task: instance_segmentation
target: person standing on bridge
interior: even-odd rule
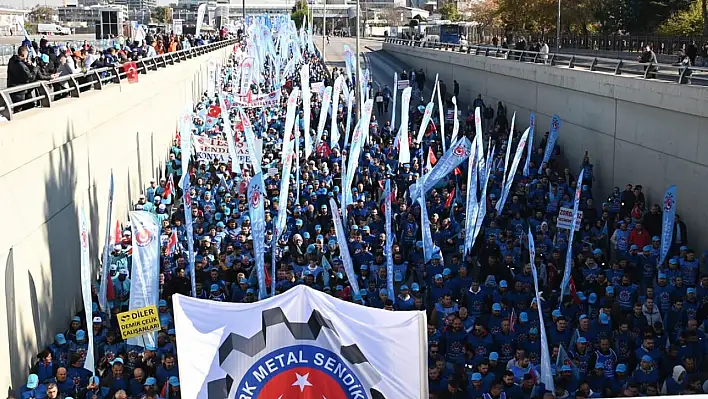
[[[28,58],[29,50],[26,46],[21,46],[18,50],[17,54],[11,57],[8,63],[7,74],[7,87],[9,88],[33,82],[35,79],[35,69],[31,63],[31,60]],[[26,89],[21,91],[9,94],[13,103],[24,101],[28,92]],[[31,107],[31,105],[24,105],[16,108],[16,111]]]

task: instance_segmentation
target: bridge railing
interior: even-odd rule
[[[90,70],[86,72],[69,75],[50,80],[44,80],[7,88],[0,91],[0,113],[6,120],[12,120],[17,113],[37,107],[48,108],[65,98],[78,98],[85,92],[91,90],[100,90],[111,84],[122,84],[127,77],[125,69],[121,64]],[[188,49],[162,54],[154,57],[139,59],[136,63],[136,68],[139,75],[144,75],[210,52],[219,49],[236,44],[237,39],[219,41]]]
[[[690,66],[640,62],[623,59],[617,59],[558,53],[544,53],[518,50],[489,46],[452,44],[428,41],[417,41],[395,38],[387,38],[384,42],[399,45],[426,48],[494,58],[511,60],[521,62],[538,64],[608,73],[615,75],[624,75],[646,79],[656,79],[681,84],[689,84],[703,86],[708,86],[708,68]]]

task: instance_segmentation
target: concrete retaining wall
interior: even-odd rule
[[[51,108],[32,110],[19,114],[15,120],[0,126],[0,263],[0,318],[5,326],[0,328],[0,392],[6,392],[9,386],[16,388],[23,384],[38,349],[52,342],[55,333],[67,327],[69,318],[82,308],[80,277],[80,249],[78,235],[78,209],[83,206],[89,220],[92,260],[97,266],[105,238],[106,210],[110,171],[114,171],[115,183],[114,215],[124,224],[127,220],[127,210],[151,177],[160,175],[160,169],[175,134],[178,116],[205,91],[207,62],[211,59],[225,59],[231,48],[227,47],[183,62],[148,75],[141,75],[138,84],[107,85],[103,90],[83,93],[82,98],[61,100]]]
[[[537,112],[536,144],[547,129],[553,114],[558,114],[562,120],[560,142],[564,156],[570,163],[575,174],[579,173],[583,153],[587,150],[595,167],[597,184],[593,194],[599,203],[618,185],[623,191],[625,183],[643,184],[647,203],[661,203],[665,189],[672,184],[677,184],[678,212],[689,227],[689,244],[697,250],[708,248],[708,208],[705,204],[708,191],[708,88],[674,84],[596,72],[592,72],[434,50],[385,43],[382,49],[415,70],[422,69],[430,80],[438,73],[451,93],[454,79],[460,83],[460,99],[469,104],[480,93],[487,104],[503,101],[508,108],[508,114],[517,113],[517,127],[526,129],[530,112]]]

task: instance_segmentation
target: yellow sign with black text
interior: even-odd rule
[[[133,338],[151,332],[160,330],[161,325],[157,309],[155,305],[145,307],[131,310],[121,313],[120,312],[117,316],[120,332],[123,339]]]

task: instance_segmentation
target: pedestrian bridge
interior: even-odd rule
[[[128,209],[151,177],[159,175],[165,156],[175,134],[178,117],[203,95],[208,80],[207,71],[210,60],[223,61],[233,49],[233,41],[224,41],[194,49],[172,53],[138,62],[139,78],[137,83],[129,84],[124,71],[115,67],[62,78],[68,98],[57,99],[54,83],[40,82],[30,84],[35,102],[43,106],[19,112],[7,89],[1,93],[0,111],[7,120],[0,122],[0,219],[5,227],[0,230],[0,307],[0,318],[6,326],[0,330],[0,392],[22,385],[37,349],[52,342],[55,333],[66,327],[67,320],[83,307],[81,299],[78,211],[83,207],[89,221],[91,259],[100,259],[105,233],[110,174],[112,169],[115,179],[114,215],[127,215]]]
[[[558,114],[562,120],[560,143],[564,157],[569,161],[572,173],[578,174],[584,153],[588,150],[597,178],[597,187],[593,189],[596,205],[600,204],[616,185],[623,189],[625,184],[643,184],[647,203],[661,203],[666,187],[676,183],[678,212],[694,233],[690,245],[700,248],[708,246],[708,209],[704,201],[708,193],[708,130],[708,70],[659,65],[656,79],[647,79],[646,65],[633,62],[559,54],[542,55],[530,52],[518,52],[485,47],[467,46],[462,47],[388,39],[382,49],[414,70],[422,69],[430,80],[438,73],[451,93],[453,80],[459,81],[461,102],[470,104],[479,93],[487,104],[504,101],[509,113],[516,112],[517,127],[527,128],[530,113],[535,111],[537,130],[535,143],[539,142],[553,115]]]

